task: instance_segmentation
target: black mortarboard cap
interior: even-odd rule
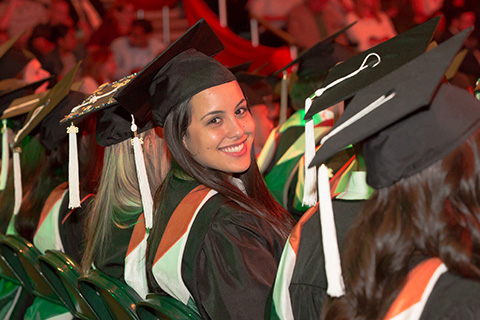
[[[16,148],[26,135],[30,133],[33,129],[37,127],[43,118],[52,110],[66,97],[70,90],[73,80],[78,69],[80,65],[80,61],[76,66],[65,75],[50,91],[39,103],[38,106],[29,117],[27,123],[18,132],[15,138],[13,146]]]
[[[120,105],[118,104],[98,113],[97,117],[96,134],[97,143],[103,147],[119,143],[133,137],[133,132],[131,131],[132,121],[132,117],[131,113]],[[137,134],[153,128],[154,125],[150,117],[147,121],[143,121],[141,126],[137,125]]]
[[[33,94],[37,88],[47,81],[51,82],[53,79],[53,77],[49,77],[44,79],[30,83],[25,83],[21,81],[17,82],[17,84],[4,91],[0,93],[0,113],[3,113],[4,110],[9,107],[10,103],[14,100],[20,98],[24,96]],[[8,81],[9,80],[4,80],[0,82]]]
[[[339,62],[346,60],[352,57],[353,53],[345,47],[335,42],[334,40],[357,22],[354,22],[322,40],[301,54],[287,65],[273,74],[273,76],[277,76],[280,73],[298,63],[297,76],[300,78],[304,78],[308,79],[325,73]]]
[[[480,123],[480,107],[478,102],[466,91],[453,87],[446,83],[435,93],[445,71],[471,30],[465,30],[433,49],[408,63],[374,83],[363,89],[354,97],[317,152],[311,164],[316,165],[328,159],[344,147],[359,142],[363,143],[363,153],[367,167],[367,183],[374,188],[383,188],[424,169],[442,158],[460,144]],[[389,96],[393,94],[393,98],[370,110],[366,108],[372,106],[372,102],[383,96]]]
[[[67,132],[68,123],[64,123],[60,124],[59,121],[67,114],[71,111],[71,109],[79,104],[86,98],[86,94],[78,91],[70,91],[64,99],[53,108],[40,122],[40,141],[46,149],[51,150],[58,148],[62,141],[66,141],[68,135]]]
[[[21,115],[29,113],[35,109],[40,101],[48,94],[50,90],[47,90],[42,92],[28,95],[17,98],[12,101],[6,110],[4,110],[2,114],[1,119],[9,119]]]
[[[138,73],[136,77],[131,82],[116,93],[114,97],[119,103],[135,116],[136,121],[141,122],[148,118],[152,109],[149,92],[153,81],[161,87],[166,84],[160,84],[159,71],[169,62],[180,53],[190,48],[194,48],[208,56],[214,56],[223,50],[224,46],[204,19],[201,19],[185,33]],[[192,76],[190,70],[194,69],[193,65],[191,69],[181,70],[173,74],[181,81],[188,81]],[[167,104],[177,92],[167,92],[164,88],[165,94],[169,98],[163,102]],[[156,90],[156,96],[158,96],[160,90]],[[168,90],[173,89],[168,86]]]
[[[237,75],[239,73],[243,73],[243,72],[247,73],[250,68],[251,64],[251,61],[249,61],[247,62],[233,66],[228,68],[234,75]]]
[[[350,74],[361,67],[368,55],[375,53],[380,56],[381,62],[373,68],[372,66],[379,60],[375,57],[371,57],[365,62],[368,67],[354,76],[343,81],[328,89],[318,98],[314,99],[312,105],[305,116],[305,120],[311,119],[313,115],[335,104],[351,97],[359,90],[385,76],[416,57],[424,53],[433,35],[440,18],[436,17],[426,22],[390,39],[347,60],[333,67],[329,72],[323,84],[324,88],[336,81]]]
[[[271,85],[267,81],[265,76],[261,75],[253,74],[245,72],[237,72],[235,76],[246,98],[249,105],[253,106],[261,104],[265,104],[264,96],[273,95],[273,89]]]
[[[225,67],[218,61],[192,48],[190,48],[173,58],[160,70],[150,86],[151,103],[153,119],[159,125],[163,127],[165,120],[172,109],[201,91],[219,85],[236,80],[235,76]]]
[[[77,105],[72,107],[59,122],[61,123],[76,122],[88,115],[94,112],[98,112],[97,116],[96,133],[97,143],[102,146],[107,146],[122,142],[127,139],[132,138],[133,134],[131,130],[132,116],[129,112],[112,97],[118,90],[132,80],[135,75],[131,75],[114,82],[102,84],[97,90]],[[143,132],[154,127],[151,116],[140,124],[136,122],[137,126],[137,133]]]
[[[14,45],[23,34],[24,33],[20,33],[9,39],[1,45],[0,46],[0,62],[4,56]]]

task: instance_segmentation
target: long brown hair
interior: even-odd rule
[[[156,195],[155,200],[155,205],[161,204],[157,211],[161,212],[155,216],[155,220],[159,220],[163,209],[162,205],[166,202],[166,192],[169,182],[175,174],[174,169],[196,180],[201,184],[216,191],[237,203],[247,212],[253,214],[261,219],[269,221],[273,228],[285,239],[293,226],[293,220],[288,212],[275,201],[268,190],[257,166],[253,150],[251,154],[251,165],[249,169],[243,173],[234,176],[242,180],[246,190],[246,195],[230,182],[225,173],[217,170],[202,166],[192,157],[190,153],[185,147],[183,141],[192,118],[190,100],[182,103],[173,109],[166,118],[164,128],[165,141],[172,156],[172,170],[166,178]],[[160,236],[154,232],[151,243],[157,243]]]
[[[111,249],[104,245],[109,242],[109,236],[112,225],[122,228],[127,228],[135,223],[139,214],[143,212],[143,208],[139,188],[133,152],[130,138],[122,142],[105,147],[104,163],[96,198],[89,209],[85,232],[86,236],[86,246],[84,256],[82,260],[82,267],[87,271],[96,259],[100,258]],[[146,169],[152,195],[159,186],[169,167],[166,149],[164,144],[162,128],[156,127],[138,135],[144,140],[143,149],[146,165]]]
[[[480,280],[480,129],[445,158],[424,170],[389,187],[377,190],[366,204],[362,213],[356,221],[348,235],[345,243],[343,265],[346,293],[345,297],[330,302],[324,311],[324,319],[382,319],[401,288],[409,271],[409,263],[413,256],[439,257],[450,271],[467,278]]]

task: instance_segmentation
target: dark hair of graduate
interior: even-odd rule
[[[67,180],[68,174],[68,145],[64,143],[54,150],[46,150],[45,161],[43,165],[38,167],[34,182],[30,188],[25,190],[20,209],[15,219],[15,228],[19,235],[31,242],[33,241],[33,237],[37,227],[42,209],[46,200],[52,191],[59,185]]]
[[[39,167],[43,166],[45,157],[45,149],[38,140],[31,136],[27,136],[20,144],[23,156],[20,156],[20,166],[22,173],[22,187],[24,194],[31,188],[36,179],[36,173]],[[0,194],[0,226],[2,226],[0,232],[5,233],[9,222],[13,214],[15,201],[13,166],[13,162],[10,158],[10,164],[7,170],[9,170],[5,189]]]
[[[328,302],[323,311],[324,319],[382,319],[399,292],[409,271],[409,262],[413,256],[439,257],[449,270],[465,278],[480,280],[480,130],[478,130],[446,157],[420,172],[402,180],[388,187],[377,190],[367,202],[361,214],[355,222],[347,237],[344,247],[343,264],[346,293],[344,297]]]
[[[44,164],[38,167],[37,171],[33,175],[34,182],[27,189],[24,185],[24,195],[20,209],[15,221],[15,228],[20,235],[29,241],[33,241],[33,237],[38,225],[40,215],[46,200],[52,191],[62,183],[68,181],[68,141],[66,135],[61,144],[54,150],[46,150]],[[93,128],[95,127],[95,117],[89,117],[77,125],[80,133],[78,151],[79,157],[80,189],[87,193],[95,193],[99,175],[101,171],[102,164],[103,148],[97,145]],[[27,156],[27,150],[22,152],[21,158]]]
[[[293,226],[293,219],[288,212],[275,201],[268,190],[256,164],[254,153],[251,153],[251,165],[249,169],[243,173],[234,176],[241,179],[245,187],[247,195],[245,194],[232,184],[223,172],[200,165],[191,155],[184,145],[183,141],[192,117],[189,100],[172,109],[165,120],[164,129],[164,135],[167,146],[171,154],[172,168],[155,196],[154,203],[160,205],[154,218],[159,220],[162,210],[162,203],[165,203],[164,198],[170,181],[176,173],[181,172],[196,180],[206,187],[211,188],[230,199],[234,201],[241,206],[243,210],[256,216],[261,219],[269,221],[275,230],[286,239]],[[159,239],[160,236],[153,232],[153,236],[152,243]]]

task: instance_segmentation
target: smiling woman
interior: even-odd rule
[[[181,301],[186,305],[195,306],[203,319],[263,319],[268,297],[275,275],[282,248],[292,224],[292,218],[270,195],[259,172],[252,149],[255,129],[255,124],[241,89],[233,74],[217,61],[194,49],[188,49],[167,62],[157,74],[150,87],[152,112],[155,120],[163,124],[165,140],[171,155],[172,167],[156,196],[155,202],[158,208],[149,242],[148,259],[151,267],[147,268],[150,286],[158,293],[166,293]],[[164,96],[166,87],[170,87],[174,102]],[[188,69],[188,79],[182,71]],[[164,85],[166,76],[168,85]]]
[[[186,148],[197,162],[204,166],[231,174],[244,172],[251,166],[251,159],[250,155],[252,147],[255,128],[255,123],[247,107],[247,103],[237,82],[233,81],[204,90],[197,94],[191,99],[192,113],[192,121],[186,132],[184,143]]]
[[[293,219],[271,196],[257,167],[253,150],[255,124],[242,91],[233,74],[210,55],[217,53],[218,41],[208,27],[200,23],[192,28],[189,36],[182,37],[147,66],[116,98],[120,104],[126,107],[140,120],[142,114],[151,113],[155,122],[164,128],[164,137],[171,157],[171,168],[155,196],[156,211],[147,249],[147,275],[150,290],[163,295],[168,294],[186,305],[197,309],[200,316],[205,319],[263,319],[284,243],[293,225]],[[206,31],[207,35],[191,35],[198,29]],[[140,101],[148,96],[148,104]]]

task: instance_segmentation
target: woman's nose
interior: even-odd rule
[[[229,130],[228,133],[230,138],[238,138],[243,136],[245,132],[242,121],[236,118],[233,118],[230,122],[229,126]]]

